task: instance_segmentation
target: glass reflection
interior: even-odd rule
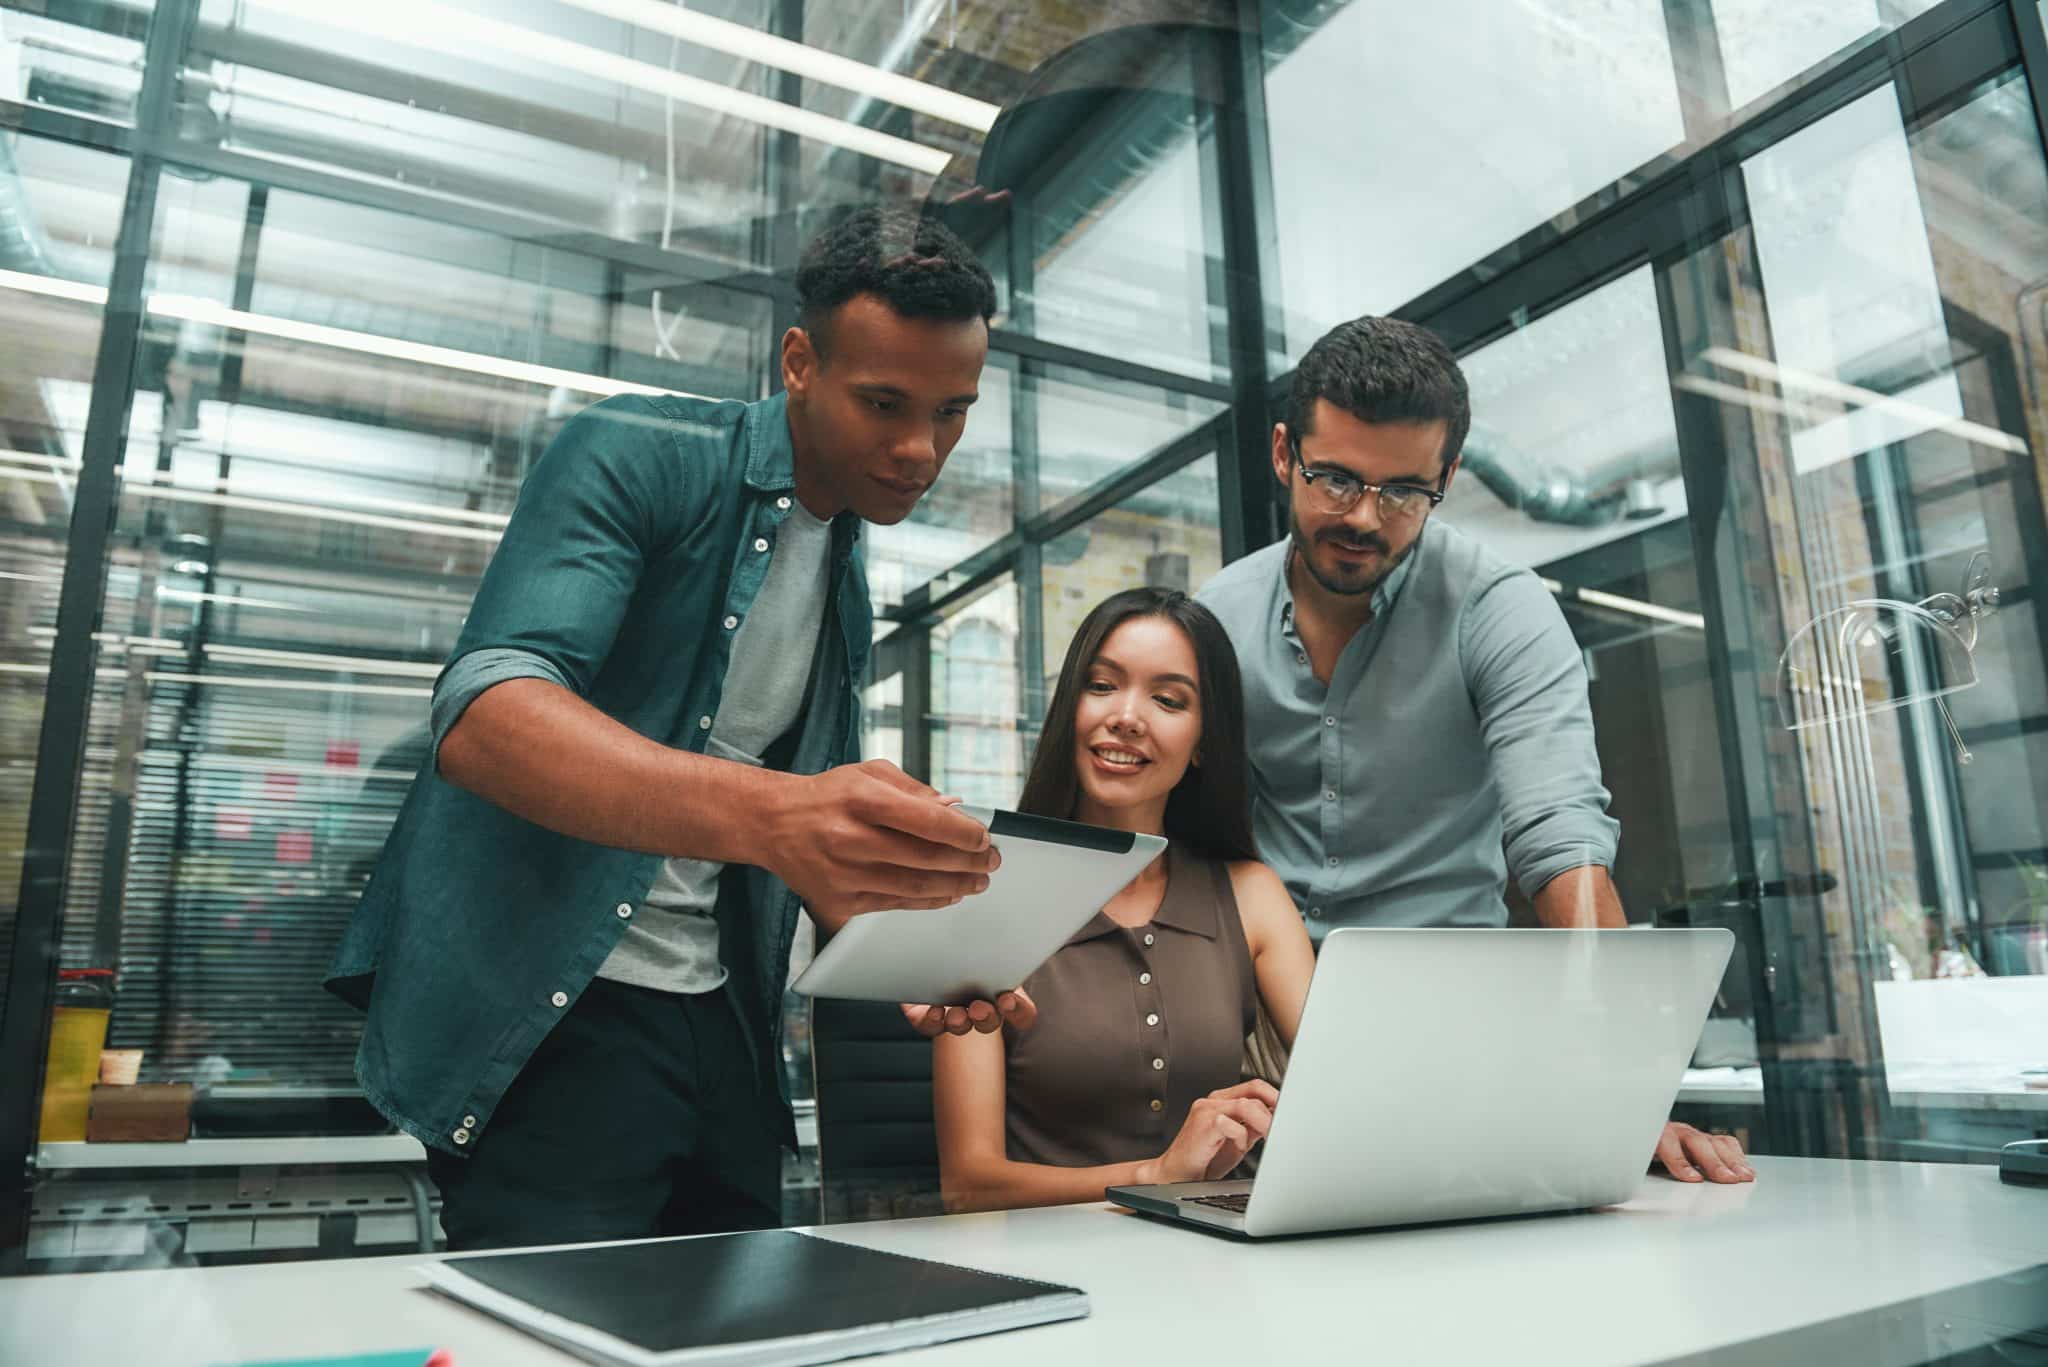
[[[1941,698],[1979,683],[1974,657],[1979,618],[1996,607],[2000,592],[1991,581],[1990,556],[1981,552],[1971,560],[1960,593],[1938,592],[1914,604],[1890,599],[1854,600],[1820,616],[1792,637],[1780,658],[1778,699],[1784,724],[1793,731],[1835,723],[1863,714],[1896,709],[1917,701],[1933,701],[1962,764],[1974,758]]]

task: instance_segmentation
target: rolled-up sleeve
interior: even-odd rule
[[[545,678],[585,698],[608,656],[646,565],[702,501],[669,421],[645,398],[624,395],[586,408],[563,428],[527,477],[502,540],[483,578],[448,664],[436,682],[430,713],[436,764],[441,741],[477,696],[496,684],[517,677]]]
[[[438,773],[438,754],[443,740],[472,703],[487,690],[503,682],[521,678],[539,678],[566,688],[571,686],[565,675],[544,657],[527,650],[500,647],[479,649],[462,655],[443,671],[436,683],[430,705],[431,743],[435,769]]]
[[[1607,814],[1611,796],[1602,781],[1581,652],[1555,600],[1534,574],[1516,573],[1493,582],[1468,603],[1460,625],[1459,642],[1464,669],[1501,802],[1507,865],[1521,890],[1531,897],[1555,876],[1578,866],[1595,865],[1612,868],[1620,825]]]

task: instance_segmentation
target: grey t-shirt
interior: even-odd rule
[[[707,756],[759,766],[764,753],[795,723],[803,705],[823,615],[830,574],[831,522],[817,519],[797,503],[780,526],[767,574],[746,618],[737,628],[721,698],[704,751]],[[666,859],[624,935],[597,971],[600,978],[671,992],[696,993],[718,988],[727,976],[719,955],[719,931],[713,915],[723,864],[708,859]]]

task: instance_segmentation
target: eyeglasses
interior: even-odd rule
[[[1311,499],[1320,511],[1339,516],[1350,513],[1369,492],[1375,496],[1377,514],[1383,522],[1400,523],[1418,520],[1446,497],[1441,482],[1435,490],[1418,484],[1401,482],[1375,485],[1341,470],[1308,468],[1302,458],[1298,437],[1289,433],[1291,455],[1310,491]]]

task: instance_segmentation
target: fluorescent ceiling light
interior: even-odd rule
[[[10,270],[0,270],[0,286],[37,294],[104,306],[108,293],[104,287],[55,277],[18,272]]]
[[[509,524],[510,515],[449,506],[390,499],[350,492],[322,495],[321,508],[326,509],[337,505],[372,511],[476,524],[501,530]],[[218,478],[209,481],[173,480],[162,472],[146,470],[123,470],[127,482],[153,485],[174,483],[181,489],[209,489],[217,493],[254,497],[264,493],[260,488],[251,494],[252,482]],[[0,460],[28,454],[0,450]],[[193,444],[184,450],[206,452],[214,448]],[[79,462],[68,462],[73,469],[79,468]],[[417,524],[406,522],[399,525],[412,526]]]
[[[168,638],[128,635],[110,632],[93,632],[91,639],[110,653],[135,653],[149,655],[184,654],[188,649],[179,642]],[[27,631],[28,636],[44,648],[53,643],[57,633],[54,627],[32,626]]]
[[[1719,367],[1778,384],[1785,389],[1802,391],[1832,399],[1852,408],[1866,408],[1915,421],[1926,429],[1939,429],[1984,446],[2017,454],[2027,454],[2027,443],[2011,434],[1906,400],[1827,377],[1780,366],[1772,361],[1725,347],[1711,347],[1701,354],[1703,359]]]
[[[150,294],[146,307],[150,314],[399,360],[599,395],[624,394],[702,396],[585,373],[239,310],[192,296],[169,294]],[[46,276],[0,270],[0,287],[101,306],[108,301],[105,287]]]
[[[156,590],[157,598],[169,601],[192,603],[208,602],[251,607],[270,610],[301,612],[310,610],[302,606],[278,601],[175,589],[159,586]]]
[[[164,763],[187,764],[199,769],[243,773],[293,773],[310,777],[356,780],[389,780],[411,782],[416,778],[416,770],[321,764],[284,760],[269,756],[247,759],[216,753],[193,753],[178,750],[146,749],[140,753],[143,763]]]
[[[159,480],[166,478],[151,470],[124,469],[124,494],[142,497],[364,525],[436,536],[495,543],[503,536],[497,528],[456,525],[356,511],[340,505],[358,501],[342,495],[327,503],[301,503],[172,486]],[[29,453],[0,450],[0,477],[67,486],[71,483],[63,472],[79,470],[80,461],[42,457]],[[429,505],[403,505],[435,514],[462,515],[463,510],[434,509]],[[389,505],[393,501],[365,499],[370,506]]]
[[[329,0],[264,0],[267,9],[293,13],[315,22],[359,32],[383,42],[397,41],[471,59],[483,48],[588,75],[898,164],[935,176],[951,161],[951,153],[842,120],[519,26],[426,0],[356,0],[338,5]]]
[[[234,664],[260,664],[286,669],[312,670],[434,679],[443,671],[441,665],[385,659],[209,643],[201,646],[203,654]]]
[[[999,106],[804,44],[658,0],[562,0],[568,5],[728,54],[987,133],[1001,111]]]
[[[654,395],[679,392],[589,374],[239,310],[204,299],[185,295],[157,294],[149,296],[148,311],[153,314],[301,342],[372,354],[427,365],[470,371],[533,384],[607,395],[628,393]]]
[[[1539,582],[1556,596],[1692,629],[1704,631],[1706,625],[1704,615],[1669,608],[1647,601],[1587,588],[1569,588],[1555,580],[1543,577]]]
[[[144,678],[149,683],[176,682],[207,686],[252,688],[291,691],[323,692],[414,697],[430,697],[433,690],[428,688],[393,685],[375,685],[296,680],[232,677],[156,671],[148,671]]]
[[[503,535],[495,530],[443,524],[350,511],[337,507],[213,493],[155,484],[128,471],[125,492],[143,497],[307,518],[421,533],[427,535],[494,543]],[[30,472],[6,471],[24,477],[35,478]]]
[[[18,674],[36,676],[47,676],[52,668],[48,665],[34,664],[0,663],[0,674]],[[125,675],[125,670],[118,666],[100,666],[95,669],[95,677],[102,679],[116,679]]]

